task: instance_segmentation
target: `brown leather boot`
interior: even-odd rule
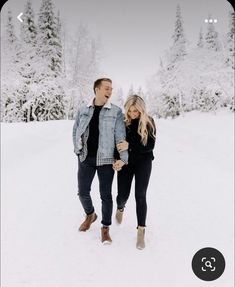
[[[101,230],[101,242],[104,244],[111,244],[112,242],[112,240],[109,234],[109,227],[102,227]]]
[[[91,213],[93,214],[87,215],[86,216],[85,221],[80,225],[79,230],[80,231],[85,231],[89,229],[91,225],[97,218],[97,216],[95,212]]]

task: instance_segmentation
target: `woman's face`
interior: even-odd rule
[[[140,117],[140,113],[136,108],[135,106],[131,106],[128,111],[128,115],[131,119],[135,119]]]

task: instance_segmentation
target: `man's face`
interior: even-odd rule
[[[97,87],[96,90],[96,99],[101,102],[106,103],[111,96],[112,92],[112,84],[110,82],[106,81],[102,81],[100,87]]]

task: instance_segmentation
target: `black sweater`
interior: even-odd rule
[[[126,140],[129,144],[128,153],[129,151],[129,157],[128,161],[130,165],[140,160],[145,158],[154,159],[153,152],[153,151],[155,144],[155,139],[153,136],[149,135],[148,137],[147,144],[144,146],[141,141],[141,137],[138,133],[138,131],[139,119],[135,119],[131,121],[131,124],[126,127]],[[115,151],[115,158],[119,159],[119,155],[117,151]],[[153,123],[155,128],[154,120],[152,119],[151,119]]]
[[[89,136],[87,142],[88,156],[90,156],[95,157],[97,153],[98,148],[99,136],[99,115],[101,110],[103,106],[96,106],[95,104],[94,112],[89,124]]]
[[[129,156],[129,163],[134,163],[144,158],[149,158],[154,159],[153,152],[153,151],[155,144],[155,138],[152,137],[154,136],[149,135],[148,137],[147,144],[144,146],[141,141],[141,137],[138,133],[138,131],[139,119],[135,119],[133,120],[132,120],[130,125],[126,127],[126,141],[129,142],[129,150],[128,148]],[[152,122],[154,123],[153,119]]]

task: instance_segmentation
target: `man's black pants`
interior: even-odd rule
[[[98,176],[99,182],[99,188],[101,201],[102,211],[102,219],[101,223],[106,226],[111,225],[111,220],[113,207],[112,194],[112,186],[114,171],[111,164],[108,165],[96,166],[96,157],[87,157],[82,163],[78,157],[78,195],[85,212],[88,215],[94,212],[94,208],[90,194],[91,190],[91,185],[95,175],[96,171]]]

